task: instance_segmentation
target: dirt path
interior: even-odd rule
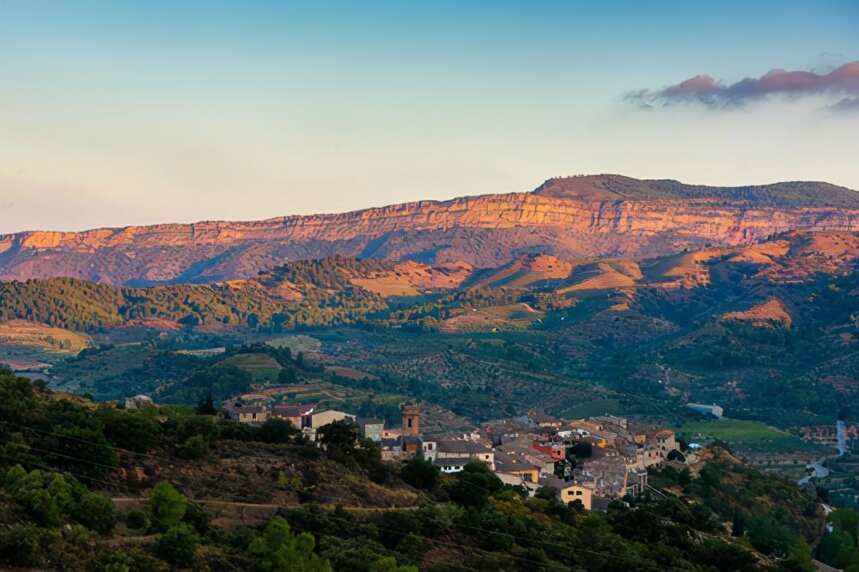
[[[280,509],[295,509],[307,506],[302,504],[281,504],[251,503],[216,500],[193,500],[199,504],[205,506],[210,514],[212,525],[224,528],[229,528],[240,525],[259,525],[265,523]],[[368,514],[392,511],[411,511],[418,510],[419,506],[391,507],[340,506],[345,511],[358,514]],[[112,501],[118,510],[125,511],[145,508],[148,499],[144,497],[113,497]],[[338,505],[329,503],[318,505],[321,509],[332,511],[336,509]]]

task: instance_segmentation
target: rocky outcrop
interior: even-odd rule
[[[683,185],[674,181],[641,181],[613,175],[550,180],[534,192],[461,198],[442,202],[422,201],[339,214],[284,217],[255,222],[209,222],[102,229],[80,232],[29,232],[0,236],[0,278],[8,280],[36,277],[69,276],[120,284],[149,284],[165,282],[199,282],[252,277],[259,272],[288,261],[334,255],[404,259],[437,263],[462,261],[479,266],[496,266],[524,254],[543,252],[567,258],[582,256],[625,256],[637,258],[662,255],[709,244],[730,246],[751,243],[785,230],[859,230],[859,193],[821,183],[786,183],[761,187],[714,188]]]

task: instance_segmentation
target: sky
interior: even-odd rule
[[[824,180],[859,190],[859,0],[674,2],[641,0],[588,2],[370,1],[177,1],[0,0],[0,234],[33,229],[76,230],[95,227],[205,220],[251,220],[285,215],[345,211],[406,201],[531,190],[552,176],[606,173],[716,185],[755,184],[786,180]]]

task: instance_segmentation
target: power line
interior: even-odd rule
[[[62,475],[67,473],[77,478],[80,478],[103,484],[110,486],[114,486],[113,484],[84,474],[68,470],[58,470],[57,468],[44,464],[28,460],[23,460],[0,450],[0,454],[11,461],[20,464],[37,467],[48,471],[54,473]]]

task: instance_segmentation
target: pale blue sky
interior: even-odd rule
[[[702,73],[730,83],[778,68],[824,72],[859,58],[859,1],[699,2],[288,2],[0,0],[0,233],[33,228],[67,229],[203,219],[254,219],[288,214],[339,211],[417,199],[528,190],[552,175],[606,172],[715,184],[758,183],[790,179],[822,179],[859,189],[858,114],[826,111],[834,95],[765,99],[728,111],[690,105],[643,110],[624,101],[624,94],[640,89],[657,90]]]

